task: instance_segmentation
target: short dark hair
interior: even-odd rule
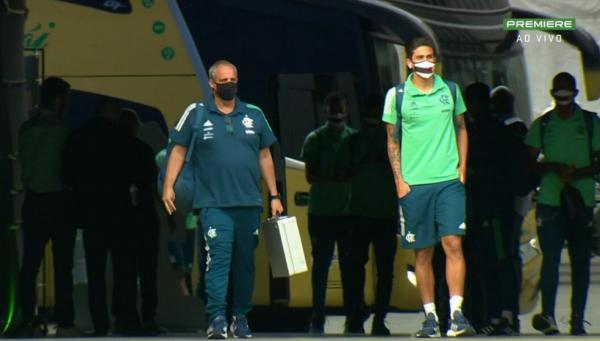
[[[434,43],[430,38],[426,37],[417,37],[409,42],[406,46],[406,55],[408,59],[411,59],[413,55],[415,50],[420,47],[425,46],[431,47],[435,56],[437,56],[437,53],[436,48]]]
[[[574,76],[567,72],[559,72],[553,79],[553,88],[555,88],[558,83],[563,82],[566,84],[570,85],[572,89],[576,89],[576,80]]]
[[[42,83],[40,89],[40,106],[43,108],[47,108],[53,105],[53,102],[58,98],[63,96],[67,96],[70,89],[70,84],[61,78],[57,77],[47,77]]]
[[[338,110],[341,111],[344,104],[346,105],[348,104],[346,95],[341,92],[336,91],[328,93],[324,100],[324,109],[327,113],[331,113]]]
[[[488,85],[482,82],[476,82],[469,85],[465,88],[465,99],[471,100],[473,99],[483,103],[490,103],[490,89]]]

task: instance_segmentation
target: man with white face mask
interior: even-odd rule
[[[351,137],[358,133],[355,129],[348,127],[345,122],[348,115],[348,101],[342,93],[332,92],[325,97],[324,106],[327,122],[307,135],[301,153],[301,158],[306,164],[306,179],[311,184],[309,200],[308,215],[309,234],[311,238],[313,262],[312,272],[313,314],[309,330],[311,334],[323,334],[325,319],[325,300],[329,268],[333,255],[334,247],[337,243],[338,255],[344,293],[344,305],[348,316],[346,332],[359,334],[362,330],[362,323],[355,328],[354,324],[349,322],[353,305],[350,301],[354,298],[348,295],[350,257],[350,220],[351,178],[353,174],[350,144]]]
[[[466,268],[462,248],[462,236],[466,234],[464,184],[466,175],[467,133],[463,113],[467,110],[456,84],[443,80],[434,70],[437,58],[433,42],[426,38],[416,38],[406,46],[407,55],[406,64],[412,71],[408,76],[405,84],[390,89],[386,96],[382,121],[387,122],[388,142],[388,155],[394,176],[400,208],[401,247],[415,249],[415,267],[418,285],[426,317],[421,330],[417,332],[416,337],[440,337],[440,328],[434,300],[434,274],[432,263],[435,245],[441,242],[446,258],[446,278],[449,290],[451,321],[446,335],[451,337],[473,335],[475,331],[463,314],[462,306]]]
[[[538,223],[537,230],[543,255],[540,285],[542,296],[542,313],[535,315],[532,321],[533,327],[547,335],[559,334],[554,314],[558,283],[558,269],[565,240],[567,241],[572,271],[571,327],[570,334],[575,335],[585,335],[584,315],[590,276],[590,264],[595,183],[592,176],[600,171],[598,160],[600,153],[600,124],[596,113],[586,111],[574,102],[577,92],[575,78],[567,72],[561,72],[554,77],[551,94],[555,100],[555,107],[533,122],[525,140],[530,149],[530,168],[542,176],[536,213]],[[540,153],[544,155],[543,160],[537,160]]]

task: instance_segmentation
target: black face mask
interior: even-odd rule
[[[231,82],[226,82],[228,83],[216,84],[216,94],[222,99],[226,101],[229,101],[234,99],[237,93],[237,83]]]

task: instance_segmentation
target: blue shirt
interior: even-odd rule
[[[259,151],[275,143],[276,139],[261,109],[253,105],[245,103],[237,99],[234,111],[226,115],[219,111],[212,99],[204,103],[200,103],[202,114],[201,122],[195,127],[198,110],[195,103],[188,106],[172,133],[172,142],[183,146],[193,153],[192,158],[195,179],[194,208],[219,207],[262,206],[260,182]],[[192,151],[190,147],[194,130],[196,134],[195,144]]]

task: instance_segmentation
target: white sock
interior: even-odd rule
[[[455,295],[456,296],[452,296],[449,301],[450,305],[451,317],[453,317],[455,311],[461,311],[463,300],[463,298],[464,297]]]
[[[425,315],[429,315],[427,314],[431,313],[435,316],[436,320],[437,321],[438,321],[438,317],[436,311],[435,304],[433,303],[428,303],[423,305],[425,313]]]

